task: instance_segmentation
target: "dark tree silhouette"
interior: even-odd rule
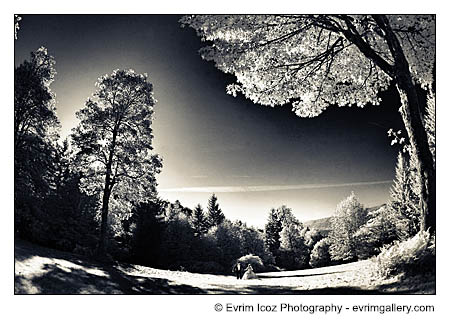
[[[218,203],[217,201],[217,197],[215,194],[211,194],[213,195],[209,198],[208,205],[207,214],[209,222],[210,227],[219,225],[225,220],[225,216],[220,208]]]
[[[104,255],[106,251],[108,224],[108,216],[112,214],[119,218],[126,218],[130,216],[134,203],[149,201],[155,197],[156,191],[156,183],[155,176],[162,166],[161,160],[158,155],[151,155],[153,134],[151,127],[152,123],[153,107],[155,103],[152,84],[147,80],[147,76],[138,74],[131,70],[115,70],[112,74],[101,77],[96,84],[98,89],[94,94],[94,99],[88,99],[84,108],[77,112],[77,116],[80,120],[79,126],[73,129],[72,142],[76,152],[78,169],[83,173],[82,187],[87,193],[100,193],[102,201],[99,253]],[[113,202],[111,211],[109,202]]]
[[[16,232],[29,238],[33,238],[34,227],[45,214],[43,210],[45,200],[52,192],[54,158],[56,154],[55,143],[58,137],[59,122],[55,113],[54,96],[50,88],[56,72],[54,68],[55,62],[43,46],[36,51],[31,53],[31,59],[24,62],[14,69],[14,184],[15,218]]]
[[[265,226],[265,234],[264,238],[265,244],[270,252],[275,256],[279,255],[280,241],[280,233],[282,229],[282,220],[280,219],[278,214],[274,208],[272,208],[269,215],[268,220]]]
[[[191,217],[190,216],[190,221],[191,225],[194,230],[194,235],[199,236],[206,233],[207,232],[209,228],[208,219],[205,214],[200,204],[198,204],[194,209],[194,210]]]

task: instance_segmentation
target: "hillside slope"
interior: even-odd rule
[[[15,241],[15,294],[371,294],[375,293],[432,294],[436,291],[434,280],[413,279],[406,282],[400,282],[395,278],[381,282],[371,280],[367,275],[372,265],[371,261],[364,261],[316,269],[258,274],[259,280],[237,280],[232,276],[199,274],[186,272],[163,270],[136,265],[122,264],[106,265],[72,254],[41,247],[27,242]]]

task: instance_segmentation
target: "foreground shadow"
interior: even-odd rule
[[[258,277],[262,279],[269,279],[288,278],[294,278],[309,277],[313,276],[315,277],[332,274],[340,273],[344,273],[346,271],[335,271],[331,272],[322,273],[312,274],[289,274],[283,275],[285,274],[279,275],[266,275],[263,273],[258,274]]]
[[[26,288],[31,285],[35,291],[31,293],[46,294],[150,294],[200,294],[205,293],[203,290],[189,285],[181,284],[177,284],[166,279],[127,275],[111,266],[105,266],[97,268],[95,272],[77,268],[68,268],[53,264],[45,264],[43,268],[45,272],[30,279],[24,277],[20,275],[15,275],[15,294],[28,294],[31,292]]]
[[[398,295],[398,292],[392,292],[376,290],[371,290],[355,287],[346,287],[326,288],[306,290],[299,289],[295,289],[295,287],[273,286],[257,286],[247,287],[240,290],[237,290],[230,287],[218,286],[214,288],[208,289],[203,293],[214,294],[245,294],[268,295],[386,295],[393,294]],[[411,294],[411,292],[404,292],[404,294]]]

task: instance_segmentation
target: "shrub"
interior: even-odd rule
[[[435,271],[435,237],[430,235],[429,231],[420,231],[413,237],[404,241],[396,241],[390,246],[382,248],[381,253],[375,258],[376,266],[376,275],[383,277],[388,277],[394,275],[404,275],[426,273],[430,271]]]
[[[244,269],[250,264],[255,272],[261,272],[265,271],[265,267],[260,257],[250,254],[241,257],[235,262],[239,262],[243,265]]]
[[[324,238],[315,244],[311,252],[310,259],[309,263],[311,267],[315,268],[320,267],[327,266],[331,264],[331,259],[329,251],[329,248],[330,244],[328,239]]]
[[[357,232],[353,234],[353,239],[355,251],[359,260],[371,257],[380,253],[382,247],[395,241],[400,237],[398,228],[401,226],[402,222],[391,210],[385,207],[383,207],[375,211],[371,212],[368,216],[370,219],[362,226],[361,226]]]

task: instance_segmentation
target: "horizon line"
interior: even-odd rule
[[[160,189],[157,191],[164,192],[175,192],[198,193],[227,193],[250,192],[278,191],[291,190],[320,189],[340,187],[356,186],[375,185],[392,183],[394,180],[383,180],[379,181],[357,182],[348,183],[336,184],[313,184],[291,185],[274,185],[268,186],[264,185],[258,186],[213,186],[191,187],[170,188]]]

